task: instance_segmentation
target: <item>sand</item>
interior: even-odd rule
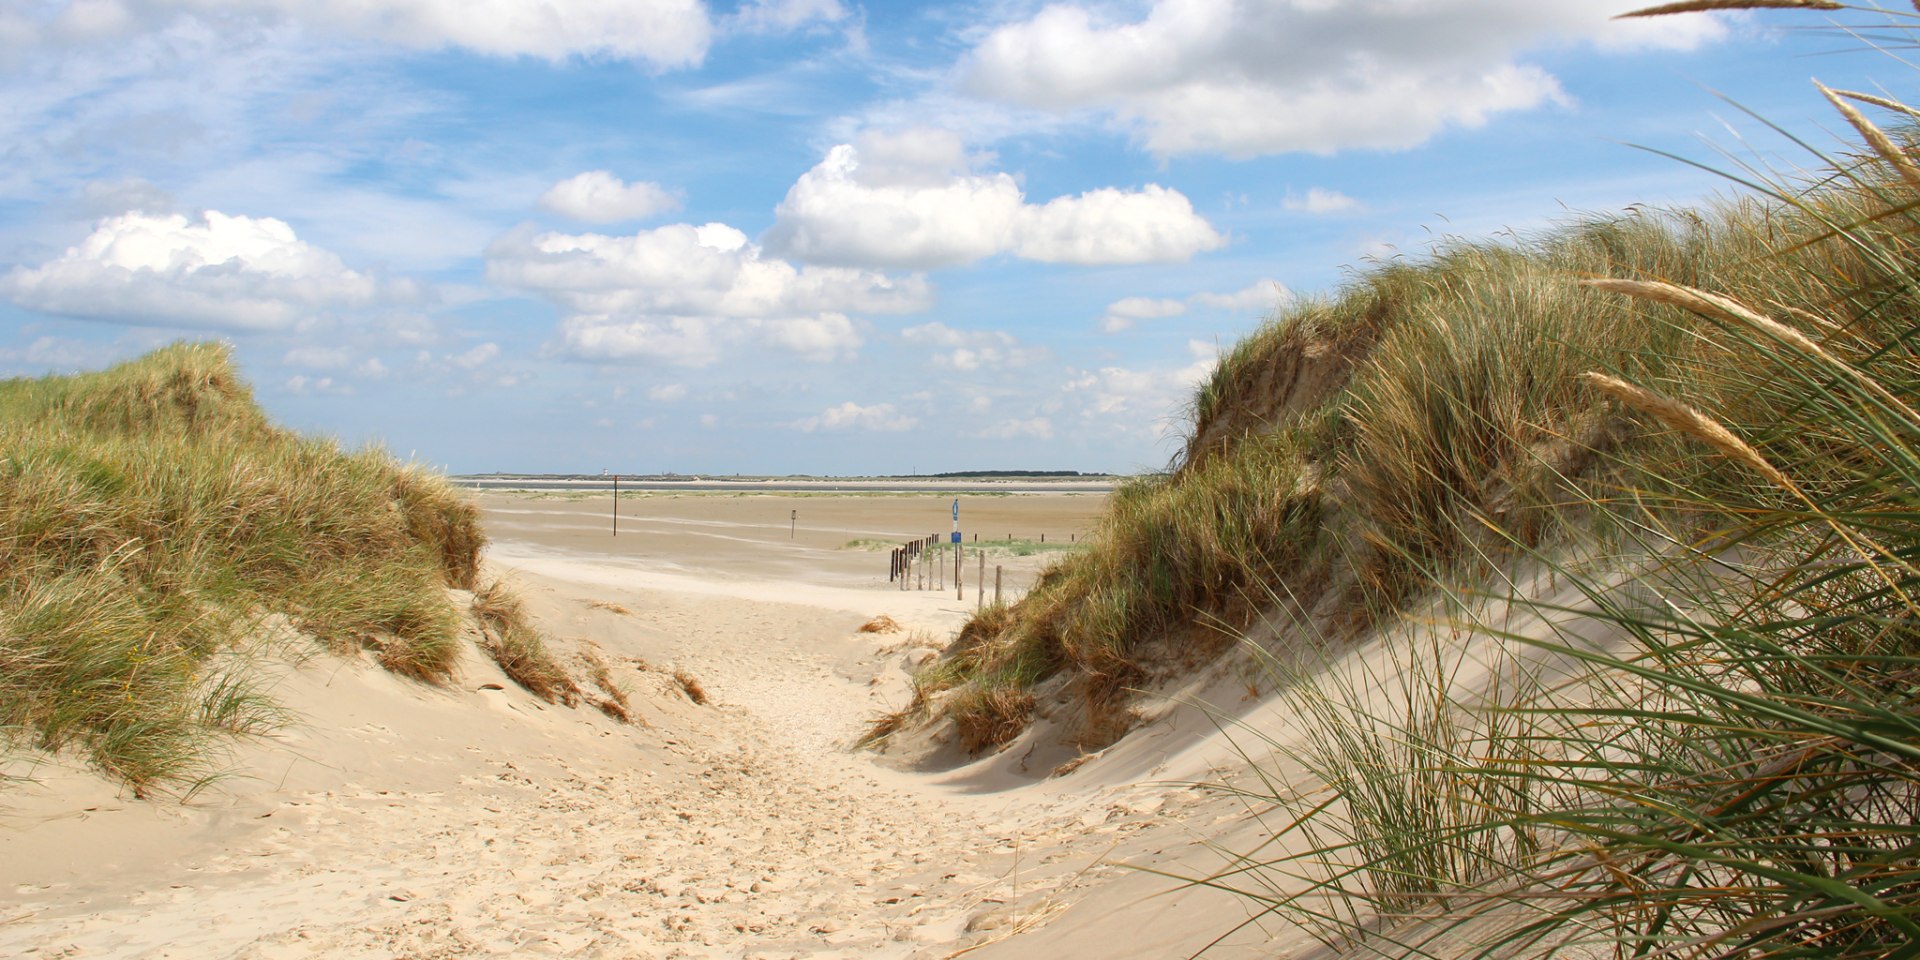
[[[948,500],[919,496],[660,495],[625,500],[616,538],[607,500],[478,494],[492,538],[486,570],[515,584],[558,647],[597,650],[632,696],[637,723],[539,702],[471,653],[446,689],[400,680],[367,664],[322,656],[273,664],[277,698],[300,718],[275,738],[238,747],[231,776],[183,802],[143,802],[65,761],[11,762],[2,772],[36,779],[0,790],[0,957],[710,957],[1187,956],[1249,916],[1242,901],[1133,868],[1199,875],[1220,865],[1211,843],[1246,849],[1260,836],[1237,802],[1183,783],[1245,775],[1200,711],[1170,704],[1152,724],[1065,775],[1050,777],[1058,749],[1029,741],[948,772],[899,771],[852,747],[874,718],[908,699],[907,675],[956,629],[976,602],[971,558],[964,601],[951,590],[901,592],[888,582],[885,552],[847,544],[950,530]],[[1043,494],[963,499],[969,530],[1052,541],[1086,535],[1103,497]],[[1301,939],[1247,927],[1212,956],[1285,956]],[[1009,593],[1025,588],[1045,557],[997,555]],[[903,628],[878,635],[858,628],[883,613]],[[695,704],[673,671],[695,678],[709,702]],[[1207,695],[1246,701],[1229,682]]]

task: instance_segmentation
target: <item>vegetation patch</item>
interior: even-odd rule
[[[337,650],[369,650],[386,668],[431,683],[445,678],[457,655],[460,618],[446,589],[473,589],[482,536],[474,508],[436,476],[374,450],[344,451],[331,441],[298,436],[269,424],[220,344],[180,344],[95,374],[0,381],[0,727],[12,745],[78,752],[143,795],[160,786],[191,787],[216,770],[208,750],[223,737],[267,730],[278,718],[268,699],[254,691],[233,655],[242,639],[279,616]]]
[[[573,706],[579,702],[582,692],[572,676],[548,651],[542,637],[529,621],[522,600],[501,582],[497,581],[474,594],[473,610],[482,628],[482,648],[516,683],[547,702]]]

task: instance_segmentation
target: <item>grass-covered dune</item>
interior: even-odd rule
[[[1884,958],[1920,956],[1920,163],[1919,110],[1884,94],[1820,89],[1860,141],[1796,177],[1742,173],[1751,198],[1706,209],[1590,219],[1525,241],[1449,244],[1425,259],[1378,264],[1330,299],[1293,305],[1232,352],[1194,400],[1192,437],[1174,469],[1120,492],[1092,548],[1058,563],[1020,604],[978,616],[919,684],[918,708],[954,724],[964,745],[984,749],[1018,735],[1047,694],[1081,691],[1067,733],[1094,744],[1125,731],[1127,686],[1194,666],[1240,635],[1280,692],[1258,725],[1219,715],[1255,768],[1253,786],[1230,787],[1271,832],[1199,883],[1251,900],[1248,925],[1283,916],[1339,952],[1388,957]],[[1863,14],[1836,34],[1901,49],[1920,36],[1920,13],[1815,0],[1698,0],[1644,13],[1792,6]]]
[[[270,730],[278,711],[249,683],[249,637],[297,632],[339,652],[366,650],[389,670],[430,683],[445,679],[457,656],[465,614],[448,589],[474,590],[483,538],[474,508],[437,476],[375,450],[344,451],[333,441],[300,436],[269,424],[221,344],[178,344],[101,372],[0,382],[0,736],[13,747],[75,752],[143,794],[156,785],[186,785],[213,771],[208,749],[226,735]]]
[[[1908,338],[1920,304],[1912,279],[1920,254],[1911,220],[1920,176],[1907,148],[1877,128],[1858,154],[1819,158],[1824,168],[1798,182],[1697,210],[1641,210],[1584,219],[1525,239],[1444,242],[1430,255],[1376,262],[1332,295],[1291,303],[1228,353],[1191,402],[1189,439],[1170,470],[1120,488],[1089,550],[1060,560],[1016,606],[977,617],[942,661],[923,676],[914,710],[951,717],[970,751],[990,748],[1018,734],[1052,693],[1078,704],[1057,718],[1083,747],[1102,747],[1129,727],[1129,690],[1218,655],[1238,629],[1278,610],[1314,618],[1319,636],[1354,638],[1428,597],[1438,584],[1470,578],[1485,553],[1533,549],[1591,513],[1573,505],[1659,477],[1665,487],[1752,479],[1655,414],[1615,400],[1588,373],[1601,373],[1692,403],[1774,461],[1838,484],[1847,470],[1824,431],[1802,429],[1803,398],[1769,386],[1771,346],[1796,337],[1888,379],[1888,389],[1909,396],[1916,378]],[[1835,96],[1836,103],[1910,122],[1904,109],[1872,95]],[[1737,300],[1731,309],[1689,291]]]

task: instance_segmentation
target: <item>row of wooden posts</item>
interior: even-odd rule
[[[900,590],[945,590],[946,566],[939,554],[940,537],[936,534],[907,542],[891,551],[889,581],[898,583]],[[952,543],[953,563],[952,573],[956,599],[964,600],[963,566],[965,546],[960,543]],[[985,552],[976,550],[978,561],[977,606],[985,603]],[[994,570],[993,603],[1001,604],[1003,567],[996,564]]]

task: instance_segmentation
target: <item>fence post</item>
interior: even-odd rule
[[[964,601],[963,569],[962,565],[963,561],[964,545],[957,543],[953,545],[954,557],[954,581],[956,589],[956,600]]]
[[[978,567],[977,588],[976,592],[977,598],[976,610],[982,609],[984,605],[985,589],[984,569],[985,555],[984,551],[977,551]]]
[[[996,565],[996,569],[994,593],[996,605],[1000,605],[1002,601],[1001,595],[1002,577],[1002,572],[1003,568],[999,565]]]

